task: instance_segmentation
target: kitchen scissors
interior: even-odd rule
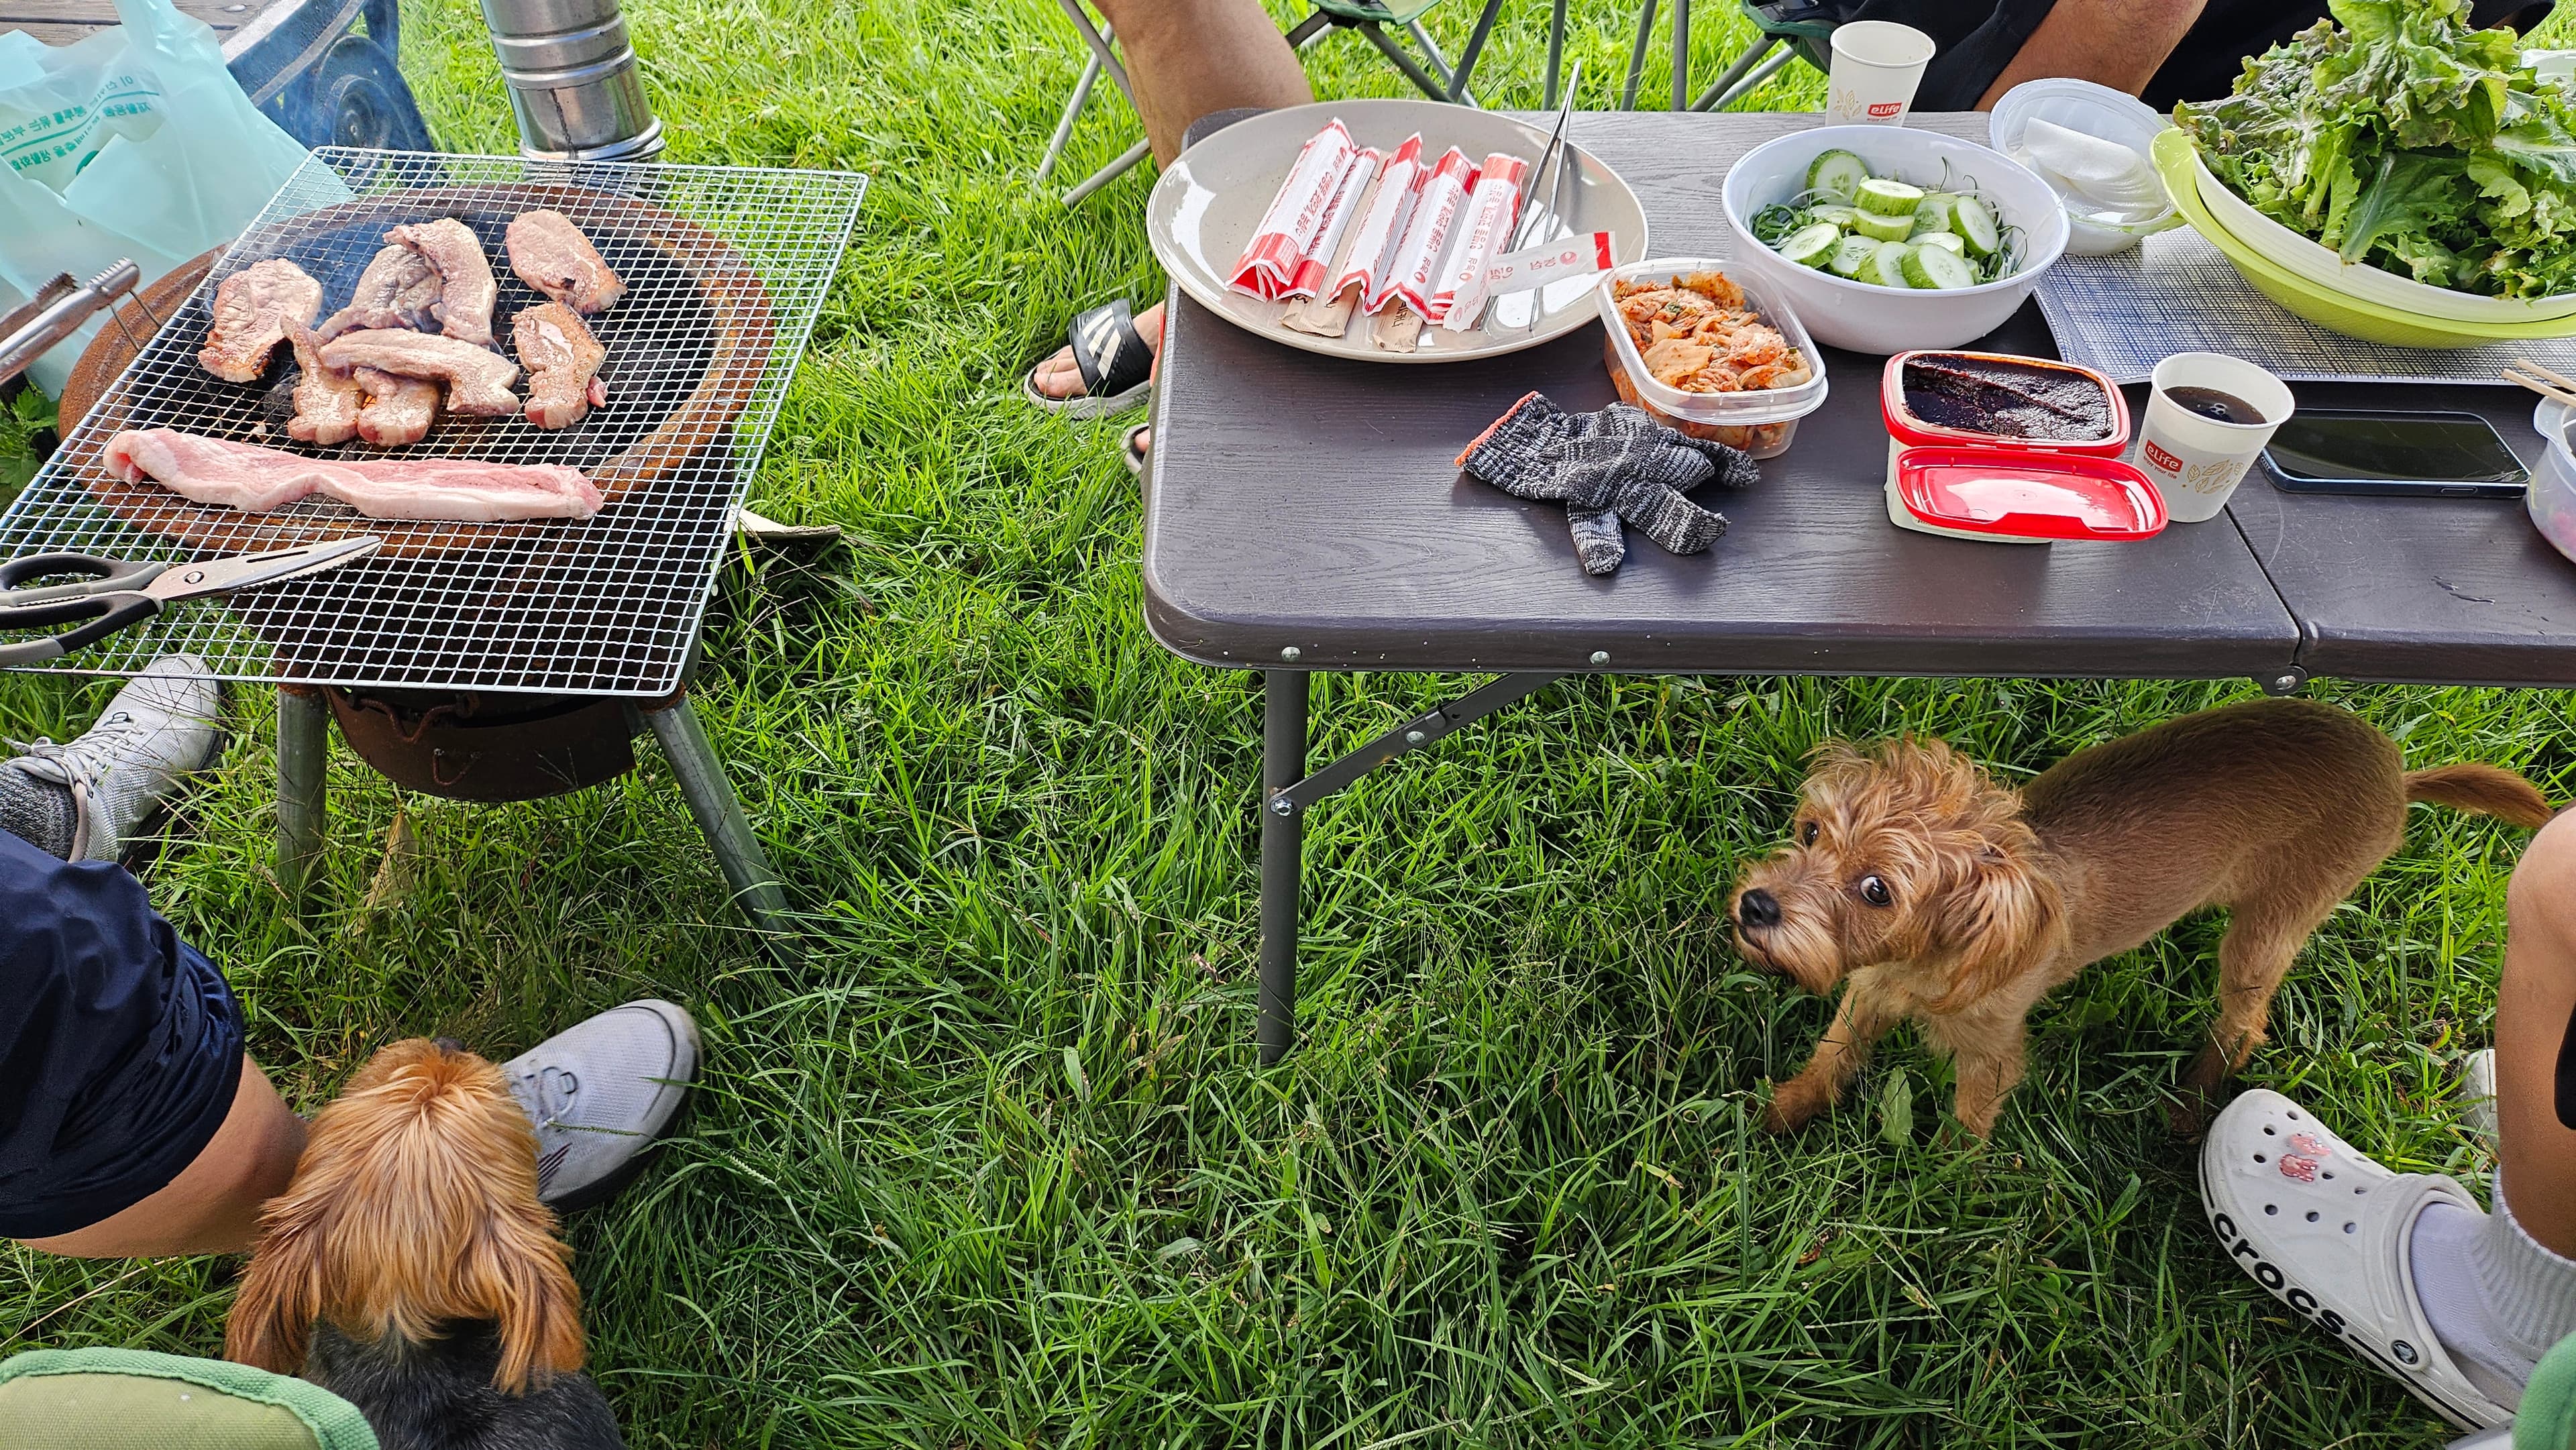
[[[55,659],[160,613],[170,603],[222,595],[332,569],[374,553],[384,541],[370,535],[189,563],[123,560],[74,551],[29,555],[0,563],[0,630],[22,630],[76,623],[77,627],[52,637],[0,645],[0,668]],[[29,586],[28,581],[68,575],[81,577],[69,583]]]

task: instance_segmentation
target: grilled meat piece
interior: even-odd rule
[[[360,383],[347,372],[326,367],[319,358],[320,340],[313,330],[299,323],[286,329],[300,369],[293,395],[296,412],[288,426],[289,436],[299,441],[328,447],[344,443],[360,432]]]
[[[623,295],[624,285],[580,228],[558,211],[543,209],[520,214],[505,231],[505,247],[513,270],[526,284],[555,301],[583,314],[597,314],[615,303]]]
[[[511,388],[520,371],[518,365],[486,349],[452,337],[398,330],[356,331],[325,344],[320,355],[326,366],[348,369],[365,367],[402,376],[443,382],[447,387],[446,408],[452,413],[468,416],[509,416],[519,412],[521,403]]]
[[[358,279],[351,302],[334,314],[316,330],[324,342],[354,330],[398,328],[426,331],[437,331],[436,306],[442,293],[440,274],[424,257],[406,247],[389,245],[379,251]]]
[[[441,293],[432,308],[440,323],[440,331],[448,337],[487,347],[497,345],[490,326],[498,287],[478,236],[460,220],[445,218],[433,222],[395,226],[384,235],[387,241],[415,252],[439,273]]]
[[[340,500],[370,518],[487,522],[542,518],[588,519],[603,503],[596,486],[577,470],[558,465],[509,465],[444,456],[345,462],[328,461],[164,428],[117,433],[106,446],[104,462],[117,476],[133,484],[148,478],[192,500],[250,511],[273,509],[316,494]]]
[[[354,370],[355,381],[368,397],[365,406],[356,414],[355,427],[358,437],[371,447],[386,448],[416,443],[426,436],[435,418],[441,390],[437,382],[391,374],[363,366]]]
[[[268,258],[233,274],[219,284],[213,303],[213,324],[200,354],[200,365],[210,374],[225,381],[244,384],[256,381],[265,371],[275,346],[286,338],[286,324],[309,326],[318,312],[322,294],[321,285],[290,260]]]
[[[529,371],[529,392],[524,411],[528,422],[541,429],[559,429],[580,422],[592,407],[607,403],[606,386],[594,376],[607,355],[572,308],[560,303],[546,303],[520,311],[513,322],[513,339],[520,360]]]

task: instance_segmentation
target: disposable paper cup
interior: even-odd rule
[[[1930,36],[1910,26],[1888,21],[1856,21],[1836,27],[1830,38],[1831,58],[1826,112],[1827,124],[1869,123],[1902,125],[1925,69],[1938,47]]]
[[[2291,391],[2279,378],[2251,363],[2222,354],[2197,352],[2168,355],[2152,372],[2153,391],[2145,410],[2134,463],[2160,490],[2171,522],[2203,522],[2219,514],[2253,462],[2296,406]],[[2189,411],[2167,397],[2169,388],[2206,386],[2232,395],[2259,411],[2265,422],[2239,425]]]

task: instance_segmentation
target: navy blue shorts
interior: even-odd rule
[[[88,1227],[140,1202],[175,1179],[211,1141],[232,1107],[243,1068],[243,1032],[238,1005],[219,972],[152,909],[140,883],[113,864],[66,864],[13,835],[0,830],[0,1238],[44,1238]]]

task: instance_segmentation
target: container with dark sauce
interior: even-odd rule
[[[1897,455],[1913,447],[1979,447],[2115,458],[2127,450],[2132,425],[2125,397],[2104,375],[2092,369],[2052,360],[1962,351],[1918,351],[1890,357],[1883,376],[1882,413],[1890,438],[1890,479],[1894,479]]]

